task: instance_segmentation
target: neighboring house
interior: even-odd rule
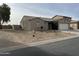
[[[22,20],[21,20],[20,24],[22,28],[22,29],[27,30],[45,30],[43,31],[48,30],[68,30],[69,28],[69,22],[71,21],[71,17],[63,16],[57,15],[52,18],[47,18],[41,17],[27,16],[23,16]]]
[[[71,30],[75,30],[79,29],[79,21],[72,20],[70,23],[70,28]]]

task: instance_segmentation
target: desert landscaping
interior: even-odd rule
[[[35,33],[32,31],[30,31],[26,32],[28,31],[24,31],[18,30],[19,31],[13,30],[0,30],[0,42],[3,38],[5,42],[5,39],[6,40],[19,43],[26,44],[28,43],[41,41],[48,40],[53,39],[51,40],[59,38],[63,38],[71,36],[74,36],[75,34],[68,33],[60,32],[49,31],[45,32],[37,31]],[[4,43],[8,44],[7,43],[7,42]],[[32,36],[35,35],[34,37]]]

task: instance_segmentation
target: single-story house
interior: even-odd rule
[[[24,16],[21,21],[20,24],[22,28],[22,29],[30,31],[28,30],[48,30],[48,23],[52,22],[53,20],[50,18],[37,17],[31,16]]]
[[[23,16],[22,20],[21,20],[20,24],[22,28],[22,29],[30,31],[31,30],[45,30],[43,31],[48,30],[68,30],[69,28],[69,24],[71,20],[71,17],[65,16],[55,15],[57,16],[55,16],[51,18],[38,17],[30,16]]]
[[[72,20],[70,23],[70,28],[71,30],[75,30],[79,29],[79,21]]]

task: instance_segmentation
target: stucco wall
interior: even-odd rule
[[[70,27],[75,30],[78,29],[77,23],[72,23],[71,22]]]
[[[23,17],[23,18],[20,23],[20,24],[22,28],[22,29],[26,30],[30,30],[30,24],[28,18]]]
[[[38,19],[34,19],[30,18],[32,19],[24,18],[23,19],[21,22],[22,29],[30,31],[31,30],[41,30],[41,25],[43,28],[42,30],[48,30],[48,22],[47,22],[43,20]]]

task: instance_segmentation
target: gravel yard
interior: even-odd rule
[[[74,35],[75,34],[61,32],[55,32],[51,31],[45,32],[35,32],[35,33],[31,31],[29,32],[23,31],[19,31],[7,30],[9,31],[5,30],[0,30],[0,40],[4,39],[7,40],[14,42],[24,43],[22,44],[26,43],[26,44],[30,42],[33,42],[46,40],[53,39],[51,40],[58,38],[62,38]],[[35,37],[32,36],[35,35]]]

